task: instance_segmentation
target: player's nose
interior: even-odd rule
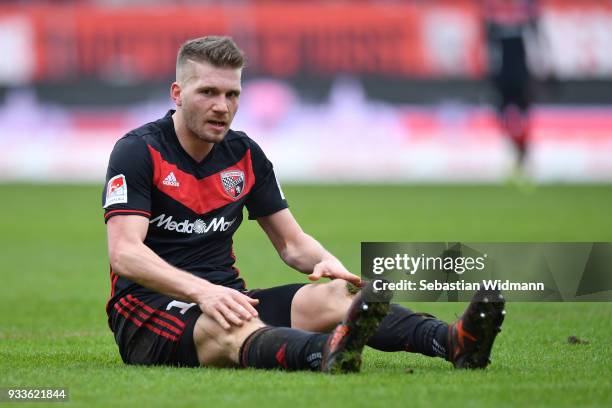
[[[213,110],[217,113],[228,113],[229,111],[228,101],[226,97],[224,96],[220,96],[220,97],[216,99],[213,105]]]

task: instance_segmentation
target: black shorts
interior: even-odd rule
[[[123,361],[127,364],[152,365],[199,366],[193,335],[194,326],[198,318],[202,313],[197,305],[180,302],[163,295],[145,292],[141,293],[135,292],[119,299],[111,308],[109,314],[109,323],[114,335]],[[305,284],[290,284],[267,289],[258,289],[247,291],[246,294],[261,301],[256,308],[263,322],[272,326],[291,327],[291,305],[294,295]]]

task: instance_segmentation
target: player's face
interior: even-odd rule
[[[225,68],[216,67],[208,63],[202,63],[190,62],[189,75],[187,79],[183,81],[177,105],[181,111],[187,128],[192,133],[201,140],[211,143],[216,143],[223,140],[237,111],[241,89],[241,69]]]

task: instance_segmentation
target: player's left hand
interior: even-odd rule
[[[342,279],[350,282],[359,287],[361,286],[361,278],[358,276],[348,271],[341,262],[336,259],[327,259],[329,260],[324,260],[316,264],[312,273],[308,275],[308,279],[312,281],[318,281],[320,278],[325,277],[332,279]]]

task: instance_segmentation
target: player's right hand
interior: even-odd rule
[[[213,284],[208,284],[204,289],[198,298],[197,302],[201,310],[209,316],[216,320],[224,329],[229,330],[232,324],[238,326],[242,326],[245,321],[249,321],[253,318],[258,317],[258,313],[254,307],[259,301],[243,294],[236,290],[222,286]]]

